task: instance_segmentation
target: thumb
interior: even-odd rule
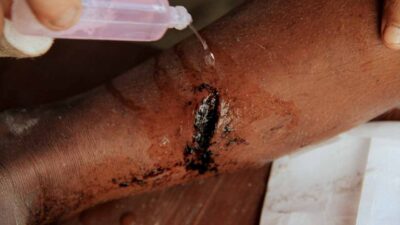
[[[63,30],[68,28],[72,26],[79,21],[79,19],[81,12],[81,4],[80,0],[28,0],[28,3],[39,21],[44,25],[50,29],[55,30]]]
[[[382,35],[383,41],[387,47],[391,48],[392,49],[400,49],[400,0],[386,0],[385,3],[384,11],[384,15],[382,21]]]
[[[5,17],[9,18],[10,16],[10,11],[12,3],[12,0],[2,0],[0,6],[1,4],[2,10],[3,12]]]

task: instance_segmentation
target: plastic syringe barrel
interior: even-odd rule
[[[54,31],[50,30],[41,24],[36,18],[25,0],[14,0],[12,11],[12,22],[14,27],[22,34],[40,36],[45,36],[57,38],[78,39],[120,40],[127,41],[154,41],[159,39],[164,35],[168,28],[184,29],[192,22],[192,18],[185,8],[181,6],[170,7],[168,0],[82,0],[82,14],[78,23],[70,29],[63,31]]]

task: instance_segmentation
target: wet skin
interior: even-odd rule
[[[366,121],[399,104],[400,96],[399,53],[386,48],[380,40],[378,3],[373,0],[301,1],[289,0],[284,4],[277,0],[259,1],[250,2],[206,29],[202,32],[216,58],[215,68],[205,65],[203,48],[195,38],[189,39],[126,73],[106,85],[101,86],[81,96],[59,103],[27,110],[13,110],[2,113],[0,123],[0,221],[4,224],[44,224],[73,214],[100,202],[184,182],[202,176],[210,176],[249,167],[261,166],[266,162],[310,144],[330,137]],[[211,89],[199,91],[205,85]]]

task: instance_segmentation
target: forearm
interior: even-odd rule
[[[283,4],[279,1],[254,1],[202,32],[216,57],[216,64],[213,69],[204,64],[204,53],[196,39],[191,39],[132,70],[110,83],[91,92],[80,98],[65,103],[24,112],[7,112],[3,114],[0,129],[1,161],[16,186],[20,198],[24,200],[30,214],[29,220],[38,223],[51,221],[55,218],[81,210],[99,202],[124,196],[128,194],[179,183],[197,176],[214,174],[250,166],[256,166],[306,145],[334,135],[372,118],[399,103],[400,98],[399,55],[385,48],[380,42],[377,27],[377,14],[374,1],[361,2],[344,0],[323,2],[290,0]],[[208,103],[210,116],[205,124],[207,131],[196,130],[196,113],[207,96],[215,101],[216,111],[213,104]],[[11,127],[17,123],[25,128]],[[204,139],[193,139],[198,134]]]

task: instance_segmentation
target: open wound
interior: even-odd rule
[[[217,172],[217,166],[214,161],[212,152],[210,149],[211,143],[219,118],[219,104],[220,104],[218,91],[213,87],[207,84],[202,84],[194,89],[195,93],[199,93],[204,91],[208,91],[208,95],[202,99],[197,108],[195,113],[194,124],[194,132],[191,143],[186,146],[184,150],[184,154],[185,166],[187,170],[191,170],[198,171],[199,174],[203,174],[209,171]]]

